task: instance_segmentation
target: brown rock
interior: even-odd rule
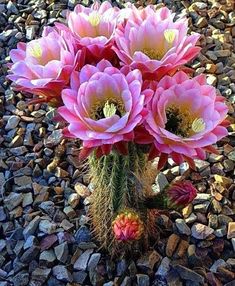
[[[228,230],[227,237],[228,239],[233,238],[235,238],[235,222],[230,222],[228,225]]]
[[[170,235],[170,236],[167,242],[166,249],[166,254],[168,257],[172,257],[173,254],[180,240],[180,237],[178,235],[174,234]]]
[[[179,244],[176,252],[176,256],[182,258],[185,254],[187,250],[189,245],[188,241],[185,240],[181,240]]]

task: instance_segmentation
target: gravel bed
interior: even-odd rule
[[[148,252],[130,259],[120,258],[112,261],[109,256],[100,250],[89,229],[89,219],[87,213],[92,188],[83,173],[83,168],[78,160],[79,142],[62,139],[62,124],[53,122],[54,109],[44,104],[27,105],[27,95],[12,91],[10,83],[5,77],[9,60],[9,52],[20,41],[28,41],[38,37],[41,33],[44,26],[59,21],[63,22],[67,9],[73,9],[78,2],[89,6],[92,1],[60,0],[18,0],[14,1],[0,0],[0,286],[36,286],[121,285],[155,286],[159,285],[180,286],[220,285],[231,286],[235,285],[235,112],[235,5],[233,0],[185,1],[134,1],[137,5],[146,4],[166,5],[178,14],[183,14],[188,17],[191,31],[201,33],[200,44],[202,48],[200,55],[191,64],[197,74],[206,73],[208,82],[216,87],[227,100],[231,124],[229,128],[229,136],[218,143],[219,155],[209,155],[207,161],[196,160],[197,171],[191,172],[187,163],[177,166],[170,161],[165,169],[157,175],[155,187],[161,189],[167,181],[183,177],[190,179],[198,189],[198,195],[191,205],[179,212],[163,212],[156,214],[156,223],[159,233],[159,239],[153,242]],[[119,7],[126,1],[117,0],[112,2]]]

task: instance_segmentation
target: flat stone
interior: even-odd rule
[[[168,257],[172,257],[173,254],[176,249],[177,246],[180,240],[180,237],[179,236],[175,234],[171,234],[167,242],[166,249],[166,254]]]
[[[21,204],[23,200],[23,194],[20,194],[12,192],[4,199],[4,203],[7,208],[9,211],[13,210],[13,209]]]
[[[235,250],[235,238],[232,238],[231,240],[233,248],[234,252]]]
[[[25,239],[27,239],[29,236],[34,234],[38,226],[41,219],[40,216],[36,216],[31,222],[30,220],[30,223],[24,228],[23,233]]]
[[[68,203],[72,208],[76,208],[80,201],[80,197],[77,193],[73,193],[71,194],[70,194],[68,199]]]
[[[39,253],[40,249],[38,246],[33,246],[29,248],[28,248],[21,257],[20,259],[22,261],[20,262],[27,263],[25,264],[29,263],[36,258]]]
[[[58,260],[62,262],[62,263],[66,263],[68,256],[69,252],[68,248],[68,244],[69,243],[65,242],[61,244],[60,244],[54,248],[55,254]]]
[[[166,177],[163,172],[160,172],[157,176],[155,180],[154,191],[158,193],[158,192],[162,192],[169,184],[169,183]]]
[[[15,277],[14,275],[13,280],[14,286],[28,286],[29,280],[29,273],[23,272],[18,273]]]
[[[16,116],[17,115],[14,115],[10,116],[5,127],[5,130],[10,130],[16,128],[20,121],[20,117]]]
[[[164,257],[162,260],[160,265],[156,273],[158,275],[162,276],[166,276],[170,269],[170,264],[171,260],[167,257]]]
[[[228,230],[227,237],[228,239],[233,238],[235,238],[235,222],[229,222],[228,226]]]
[[[42,261],[47,262],[45,263],[53,264],[55,262],[56,258],[55,254],[53,250],[47,250],[43,251],[40,255],[39,260]]]
[[[78,230],[75,235],[75,239],[78,244],[80,244],[82,242],[90,242],[91,238],[91,233],[87,226],[81,226]]]
[[[72,274],[68,271],[66,267],[61,265],[56,265],[58,266],[53,267],[53,275],[59,280],[66,282],[72,282],[73,280]]]
[[[0,222],[5,221],[7,216],[6,215],[5,211],[3,207],[0,207]]]
[[[77,271],[79,272],[74,272],[73,275],[73,282],[83,285],[84,285],[84,282],[87,277],[87,273],[84,271]]]
[[[226,266],[227,264],[223,259],[219,259],[217,260],[216,260],[210,268],[210,271],[214,273],[217,273],[217,268],[221,266]]]
[[[84,185],[80,183],[76,183],[74,187],[76,192],[80,197],[85,198],[89,196],[90,196],[91,192],[90,194],[89,188]]]
[[[196,223],[192,226],[191,230],[192,232],[192,236],[197,239],[206,239],[209,235],[213,233],[214,231],[213,229],[207,226],[200,223]]]
[[[50,235],[49,235],[43,238],[43,239],[40,244],[40,247],[42,251],[49,249],[58,239],[57,236],[58,235],[52,234]]]
[[[51,222],[48,220],[41,220],[39,224],[39,230],[45,233],[50,234],[54,233],[56,230],[56,224]]]
[[[158,253],[158,252],[154,250],[155,251],[150,251],[142,255],[137,261],[137,266],[143,271],[148,271],[148,270],[152,271],[157,262],[161,259],[161,257]]]
[[[15,184],[19,185],[17,186],[22,186],[27,185],[32,183],[32,178],[28,176],[17,176],[19,177],[15,177],[14,180]]]
[[[36,268],[32,273],[32,279],[33,281],[37,281],[41,283],[41,284],[38,285],[44,284],[47,279],[48,278],[51,271],[51,269],[47,268]],[[37,284],[35,285],[36,286]]]
[[[200,283],[203,285],[204,285],[204,277],[199,274],[196,272],[192,270],[181,265],[177,265],[176,264],[175,269],[178,273],[182,279],[187,280],[189,280],[193,282]]]
[[[137,281],[137,285],[140,286],[149,286],[150,284],[150,280],[148,275],[142,274],[137,274],[136,277]]]
[[[87,250],[79,256],[79,257],[74,264],[74,269],[79,270],[83,270],[85,271],[87,267],[88,261],[90,257],[90,256],[93,252],[93,249],[89,249]]]
[[[176,226],[179,232],[182,234],[190,235],[191,234],[191,230],[190,229],[187,225],[183,219],[176,219]]]
[[[101,255],[100,253],[93,253],[90,258],[88,264],[88,268],[87,266],[88,271],[90,271],[94,269],[95,269],[99,262]]]

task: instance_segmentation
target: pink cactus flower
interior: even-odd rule
[[[121,212],[115,219],[112,223],[113,230],[116,240],[126,242],[140,239],[140,238],[143,233],[144,229],[144,225],[139,216],[139,215],[132,210],[127,210],[122,212]]]
[[[96,0],[92,6],[88,8],[82,5],[78,4],[75,8],[73,12],[69,12],[67,16],[67,20],[68,28],[64,25],[56,23],[56,27],[59,29],[65,30],[73,35],[77,41],[78,46],[87,48],[87,62],[91,63],[99,61],[104,58],[109,60],[113,58],[115,54],[111,48],[119,10],[117,7],[113,7],[108,1],[104,1],[101,5]]]
[[[194,34],[187,37],[187,31],[188,27],[187,23],[187,19],[183,18],[173,21],[175,15],[171,13],[169,9],[164,7],[156,11],[153,6],[149,6],[143,9],[139,10],[133,5],[132,8],[127,8],[126,12],[128,19],[116,29],[115,37],[116,45],[115,51],[122,62],[136,68],[140,69],[144,75],[148,77],[151,75],[158,80],[167,73],[174,71],[179,67],[185,64],[197,55],[200,51],[200,47],[195,47],[195,45],[200,36],[199,34]],[[125,15],[125,9],[122,13]]]
[[[179,181],[170,185],[166,191],[167,197],[169,204],[169,206],[176,207],[185,207],[192,202],[197,195],[197,190],[192,184],[190,181]]]
[[[40,97],[39,101],[56,102],[60,101],[61,91],[69,82],[71,73],[79,62],[79,60],[82,56],[82,51],[75,52],[72,39],[69,35],[65,35],[62,31],[61,35],[53,29],[46,28],[41,38],[32,41],[28,43],[19,43],[16,49],[10,50],[10,56],[13,64],[10,64],[10,73],[7,77],[14,82],[16,89],[28,92],[36,95]]]
[[[196,158],[204,160],[206,156],[205,151],[214,151],[214,147],[210,146],[228,134],[227,130],[223,125],[228,109],[224,102],[224,98],[216,95],[216,89],[206,84],[206,76],[200,75],[191,79],[184,72],[178,72],[172,77],[166,76],[159,82],[155,93],[148,105],[149,112],[146,118],[145,125],[146,129],[154,138],[154,144],[159,153],[161,153],[160,162],[162,167],[170,155],[174,161],[179,164],[186,160],[190,163]]]
[[[74,138],[80,138],[83,142],[84,148],[94,148],[100,146],[106,150],[105,153],[109,152],[112,144],[122,141],[128,141],[133,140],[134,133],[133,130],[143,119],[146,114],[144,106],[153,94],[153,90],[147,90],[141,91],[142,83],[142,77],[139,70],[135,70],[130,72],[126,75],[116,68],[113,67],[110,62],[103,60],[96,65],[98,66],[85,65],[79,74],[74,71],[71,82],[71,88],[63,90],[62,94],[62,98],[65,106],[59,107],[59,113],[69,124],[67,131],[67,135]]]

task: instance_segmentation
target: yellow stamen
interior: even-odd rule
[[[197,118],[193,121],[192,126],[192,130],[196,133],[198,133],[205,130],[205,127],[206,125],[203,119],[201,118]]]
[[[175,31],[172,29],[168,29],[164,31],[164,36],[166,40],[169,44],[172,44],[174,41],[176,34],[175,36]]]
[[[143,53],[149,57],[150,59],[155,60],[160,60],[164,55],[164,51],[163,49],[158,51],[153,49],[148,48],[144,48],[143,51]]]
[[[95,27],[99,25],[101,18],[101,16],[95,11],[93,11],[93,12],[89,14],[88,19],[88,20],[93,27]]]
[[[33,46],[30,47],[30,53],[33,57],[38,58],[42,57],[42,51],[41,47],[39,43],[34,43]]]
[[[103,113],[106,119],[107,118],[113,116],[115,114],[117,110],[116,106],[112,103],[109,103],[109,101],[107,101],[104,106],[103,109]]]

